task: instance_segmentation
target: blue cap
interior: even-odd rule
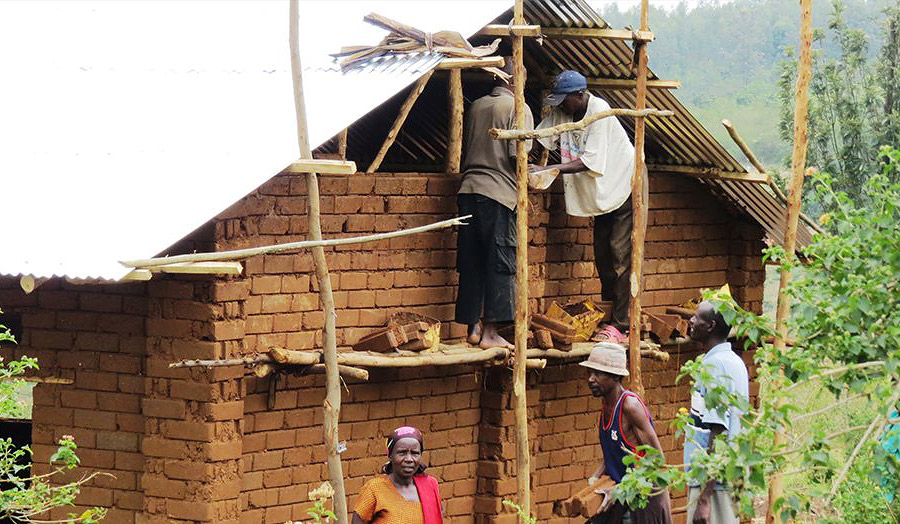
[[[575,71],[570,70],[566,70],[556,76],[551,92],[544,100],[544,104],[551,106],[557,106],[564,100],[567,95],[587,89],[587,85],[586,78],[581,74]]]

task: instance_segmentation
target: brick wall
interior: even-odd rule
[[[763,273],[760,259],[762,228],[735,217],[702,185],[689,177],[651,174],[643,305],[656,310],[697,297],[699,289],[731,282],[736,296],[754,309],[761,307]],[[383,322],[394,311],[411,310],[444,320],[443,337],[462,337],[465,327],[452,323],[458,278],[455,269],[455,231],[448,229],[418,235],[325,250],[337,307],[337,339],[339,346],[348,346]],[[323,235],[327,237],[356,236],[418,226],[455,216],[456,177],[439,174],[358,174],[350,176],[320,176]],[[323,321],[309,252],[264,256],[248,259],[245,271],[251,287],[246,306],[247,330],[245,350],[252,351],[274,345],[297,349],[320,347]],[[600,284],[594,268],[591,219],[566,216],[561,192],[531,195],[529,246],[531,310],[545,310],[551,302],[599,298]],[[231,249],[307,239],[306,182],[302,176],[280,174],[221,214],[215,222],[218,249]]]
[[[85,488],[78,504],[112,507],[112,522],[279,522],[306,517],[307,492],[325,478],[320,408],[324,393],[322,377],[279,377],[271,394],[271,379],[241,379],[242,369],[172,370],[167,365],[177,359],[235,357],[277,345],[294,349],[320,348],[323,319],[308,252],[250,258],[240,278],[155,276],[148,284],[74,286],[54,279],[25,296],[14,279],[0,279],[0,308],[22,314],[25,331],[20,351],[39,358],[44,373],[72,377],[73,385],[40,385],[35,389],[34,438],[37,460],[46,460],[61,434],[75,435],[84,467],[114,473],[117,478],[98,478]],[[397,371],[373,370],[368,384],[352,384],[345,393],[339,437],[349,442],[344,458],[348,492],[352,497],[383,461],[383,437],[398,424],[414,424],[427,433],[428,458],[455,522],[504,522],[499,503],[515,493],[509,373],[500,368],[460,367]],[[699,288],[731,283],[734,296],[757,311],[762,298],[761,229],[729,214],[696,180],[652,174],[645,281],[644,306],[659,308],[695,297]],[[454,230],[443,230],[416,236],[326,250],[337,304],[338,344],[345,348],[397,311],[412,310],[443,320],[443,337],[461,337],[464,328],[452,323],[456,287]],[[598,402],[588,397],[580,367],[556,365],[530,375],[535,508],[543,521],[552,501],[576,487],[599,457],[595,443]],[[323,233],[328,237],[353,236],[426,224],[455,215],[456,178],[444,175],[361,175],[321,177]],[[544,310],[550,303],[598,297],[599,289],[592,258],[590,220],[565,216],[560,193],[532,195],[529,240],[531,310]],[[280,174],[230,208],[171,252],[187,251],[214,239],[218,250],[307,239],[305,178]],[[678,446],[666,428],[677,406],[687,404],[687,391],[672,386],[676,368],[689,356],[685,352],[667,366],[645,362],[648,398],[670,460],[678,460]]]
[[[144,323],[147,309],[144,284],[127,284],[111,286],[75,286],[55,280],[46,283],[29,295],[25,295],[14,279],[0,279],[0,307],[7,313],[22,314],[23,334],[13,355],[2,355],[17,358],[24,354],[38,359],[41,375],[74,379],[74,384],[37,384],[33,391],[34,402],[32,435],[35,464],[34,473],[41,474],[49,472],[47,461],[57,448],[56,444],[63,435],[73,435],[82,467],[73,474],[60,478],[74,480],[86,472],[101,471],[115,475],[97,477],[83,488],[76,507],[54,511],[49,517],[60,518],[70,511],[78,511],[90,506],[112,507],[107,520],[127,524],[135,522],[135,515],[142,510],[144,501],[141,480],[145,462],[139,445],[146,423],[139,407],[146,386],[142,371],[146,344]]]

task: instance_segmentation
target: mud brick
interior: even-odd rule
[[[401,326],[394,326],[380,329],[364,337],[353,345],[353,351],[359,351],[389,352],[410,340]]]

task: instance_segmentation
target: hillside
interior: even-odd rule
[[[651,7],[650,24],[657,38],[650,46],[650,66],[662,79],[680,79],[683,85],[676,94],[708,129],[740,160],[744,159],[719,122],[724,118],[730,119],[763,162],[769,165],[781,165],[788,154],[788,146],[779,138],[777,128],[779,113],[777,94],[778,69],[786,48],[795,46],[799,38],[799,14],[797,2],[792,0],[736,0],[726,4],[703,3],[690,10],[683,4],[670,11]],[[845,0],[847,25],[863,30],[868,37],[870,54],[875,54],[881,46],[882,9],[896,0]],[[636,8],[623,12],[614,5],[603,4],[601,14],[613,27],[638,26],[639,13]],[[832,2],[814,2],[814,28],[824,30],[827,26]],[[829,54],[836,53],[834,43],[828,39],[815,45]]]

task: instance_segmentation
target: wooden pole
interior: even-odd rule
[[[457,365],[491,361],[496,360],[505,360],[509,355],[509,350],[502,348],[491,348],[489,349],[461,352],[446,353],[442,352],[423,352],[408,356],[377,354],[366,352],[343,352],[337,355],[337,361],[342,365],[365,367],[411,367]]]
[[[800,56],[795,94],[794,136],[792,156],[792,175],[788,195],[784,244],[785,252],[791,257],[795,252],[801,200],[803,180],[805,173],[808,138],[808,90],[812,72],[812,27],[811,14],[812,0],[800,0],[801,29],[800,36]],[[776,313],[776,337],[774,346],[776,354],[785,350],[785,342],[787,338],[787,320],[790,308],[790,297],[786,292],[786,288],[790,281],[790,272],[782,267],[780,274],[779,292]],[[779,475],[774,475],[769,481],[769,502],[766,517],[766,524],[772,524],[781,520],[774,507],[775,502],[783,496],[783,481]],[[786,438],[784,428],[777,428],[775,435],[775,447],[784,445]],[[779,377],[773,387],[778,387]]]
[[[413,105],[424,89],[428,81],[433,74],[434,70],[430,70],[418,80],[402,105],[392,126],[389,131],[385,140],[373,161],[365,172],[369,174],[376,172],[391,146],[394,142]]]
[[[338,447],[339,442],[338,425],[341,403],[340,378],[337,359],[336,334],[336,315],[332,289],[323,247],[319,246],[312,249],[316,277],[324,312],[323,348],[326,371],[326,395],[324,403],[324,440],[329,480],[334,490],[333,508],[338,524],[348,524],[347,501],[341,462]],[[299,9],[298,0],[291,0],[289,9],[290,19],[289,29],[291,64],[297,124],[297,137],[301,158],[312,158],[309,141],[299,48]],[[322,241],[319,190],[316,173],[308,173],[307,179],[309,237],[315,241]]]
[[[449,112],[450,118],[448,136],[449,140],[448,145],[446,164],[446,173],[459,173],[461,164],[463,133],[463,103],[462,80],[461,69],[451,69],[449,72],[449,83],[448,94],[450,111]]]
[[[528,131],[519,129],[513,130],[506,130],[495,128],[489,129],[489,134],[492,138],[506,140],[513,139],[520,140],[524,139],[543,138],[558,135],[564,132],[582,129],[601,119],[616,116],[644,117],[651,116],[669,117],[675,114],[670,110],[644,109],[637,110],[624,108],[613,108],[585,116],[581,121],[565,123],[552,127]],[[644,92],[646,98],[646,88]]]
[[[526,517],[531,515],[530,494],[530,448],[529,444],[526,389],[527,344],[528,332],[528,262],[527,258],[528,228],[528,193],[527,156],[526,143],[519,139],[516,144],[517,198],[516,221],[517,234],[516,251],[515,344],[515,360],[513,378],[513,386],[516,444],[517,480],[517,502],[524,513],[518,518],[524,524]],[[525,115],[526,107],[524,93],[526,76],[524,62],[524,41],[522,35],[514,36],[512,41],[514,68],[515,124],[517,129],[523,129],[526,121]],[[515,0],[513,25],[525,25],[523,0]]]
[[[342,160],[346,160],[347,156],[348,132],[348,128],[344,128],[339,135],[338,144],[338,152]]]
[[[180,263],[186,262],[234,260],[248,258],[254,256],[279,253],[309,248],[331,247],[350,244],[371,242],[415,234],[450,227],[456,225],[467,225],[462,221],[471,218],[471,214],[463,216],[413,228],[358,237],[349,237],[324,240],[310,240],[235,250],[204,253],[197,253],[147,259],[120,261],[123,266],[139,268],[151,268],[167,265],[176,262]]]
[[[645,162],[644,153],[645,131],[645,118],[639,115],[635,120],[635,169],[632,181],[632,192],[633,227],[631,239],[631,261],[629,315],[629,375],[630,388],[643,396],[641,369],[640,338],[641,334],[641,285],[647,215],[644,189],[645,185],[644,176]],[[646,108],[648,59],[646,46],[648,42],[635,40],[635,45],[637,49],[636,94],[635,110],[640,112]],[[648,0],[641,0],[641,31],[648,31]]]

